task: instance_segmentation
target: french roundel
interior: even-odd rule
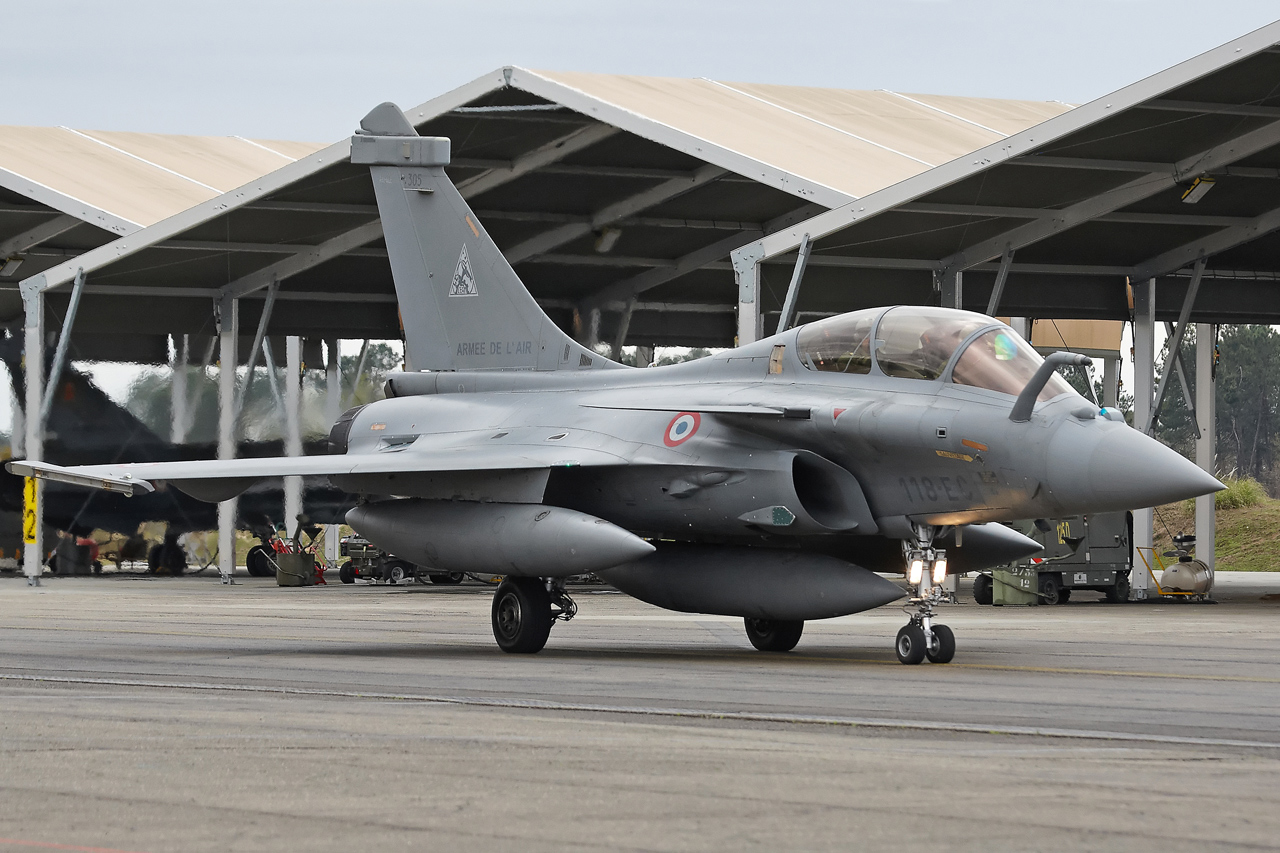
[[[664,443],[669,447],[675,447],[692,437],[697,431],[700,425],[700,417],[699,413],[681,412],[669,423],[664,436]]]

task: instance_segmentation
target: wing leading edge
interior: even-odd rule
[[[6,463],[9,473],[122,493],[131,496],[154,491],[157,482],[170,482],[183,491],[202,500],[224,500],[235,496],[261,479],[286,476],[323,476],[547,469],[558,467],[592,467],[627,464],[624,458],[602,450],[577,447],[546,447],[534,445],[510,445],[500,448],[468,448],[444,450],[414,450],[321,456],[115,464],[66,467],[44,462],[18,460]]]

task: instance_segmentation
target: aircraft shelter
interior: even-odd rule
[[[1174,381],[1189,385],[1189,366],[1175,358],[1163,375],[1156,376],[1156,323],[1166,323],[1173,353],[1192,323],[1199,341],[1212,340],[1218,323],[1280,323],[1280,26],[1277,22],[974,153],[756,241],[733,252],[739,284],[739,338],[753,341],[779,313],[781,302],[767,283],[789,280],[799,255],[806,258],[802,287],[788,298],[809,311],[844,311],[879,304],[886,289],[908,302],[940,304],[1023,318],[1047,317],[1132,321],[1134,332],[1135,426],[1150,432],[1161,402]],[[1194,388],[1186,387],[1198,429],[1197,462],[1213,473],[1215,452],[1212,347],[1198,346]],[[1214,497],[1197,499],[1197,531],[1200,557],[1213,566]],[[1151,545],[1152,512],[1135,512],[1135,546]],[[1135,571],[1134,593],[1144,597],[1149,578]],[[1110,365],[1106,377],[1108,402],[1114,400],[1116,372]]]
[[[736,290],[727,254],[735,247],[942,163],[1070,109],[1055,102],[1023,102],[598,75],[536,73],[508,66],[406,112],[421,133],[453,139],[451,175],[545,309],[586,343],[732,345]],[[299,338],[327,340],[332,355],[339,339],[397,338],[400,332],[392,283],[368,170],[349,164],[347,138],[143,229],[22,279],[29,350],[46,338],[46,326],[73,330],[57,339],[74,352],[79,335],[129,330],[129,337],[151,337],[155,351],[168,351],[170,335],[185,361],[218,335],[220,364],[254,363],[264,336],[287,335],[289,391],[296,392]],[[219,433],[224,456],[234,448],[234,373],[228,370]],[[48,383],[39,360],[29,360],[26,410],[40,412]],[[40,431],[28,423],[26,451],[31,459],[40,455]]]
[[[586,343],[722,345],[754,339],[783,300],[796,249],[810,234],[809,269],[799,293],[799,317],[822,316],[887,300],[987,308],[982,289],[1009,292],[991,310],[1031,317],[1125,318],[1122,265],[1091,261],[1107,245],[1082,239],[1063,270],[1020,250],[1088,220],[1149,230],[1181,246],[1188,228],[1242,227],[1261,213],[1230,187],[1234,179],[1267,184],[1258,148],[1209,167],[1143,151],[1139,143],[1238,147],[1270,138],[1268,94],[1247,90],[1257,73],[1272,74],[1277,24],[1082,108],[1067,105],[580,74],[552,74],[507,67],[405,112],[421,133],[454,139],[451,175],[548,313]],[[28,350],[45,340],[46,326],[93,333],[103,318],[128,318],[132,335],[217,336],[221,365],[243,363],[244,339],[252,360],[264,335],[290,335],[290,382],[297,382],[298,338],[397,338],[395,300],[367,170],[350,165],[346,139],[142,229],[22,280]],[[1117,201],[1115,172],[1128,184],[1174,186],[1196,172],[1221,176],[1205,210],[1120,210],[1158,195],[1158,190],[1099,212],[1074,196]],[[940,262],[968,245],[1020,228],[1043,235],[1010,249],[965,254],[952,268]],[[234,452],[234,371],[224,371],[220,435],[223,456]],[[27,411],[40,411],[46,384],[41,360],[28,359]],[[1139,335],[1153,351],[1156,288],[1135,287],[1135,302],[1150,320]],[[986,184],[985,178],[1034,153],[1036,172]],[[41,434],[28,423],[27,455],[39,459]],[[1150,275],[1184,290],[1191,280],[1175,271]],[[1241,90],[1237,95],[1191,85],[1215,79]],[[1068,153],[1049,146],[1075,133],[1081,147]],[[1184,122],[1188,133],[1157,138],[1170,121]],[[1218,213],[1216,196],[1242,204],[1235,212]],[[839,238],[841,230],[869,228],[865,236]],[[970,187],[971,197],[946,195],[956,187]],[[1133,126],[1146,115],[1150,134]],[[1089,136],[1110,119],[1121,123]],[[1106,289],[1119,279],[1121,298]]]

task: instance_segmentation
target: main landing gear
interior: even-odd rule
[[[556,620],[569,621],[576,615],[577,607],[565,590],[564,580],[521,577],[508,577],[498,586],[493,599],[491,614],[493,633],[500,648],[507,653],[532,654],[541,651],[547,641],[552,625]]]
[[[934,623],[934,606],[947,598],[941,587],[947,573],[946,551],[932,548],[932,543],[938,531],[933,526],[915,525],[915,543],[903,542],[904,555],[907,563],[907,577],[913,593],[906,610],[911,621],[897,633],[895,651],[900,662],[909,665],[920,664],[925,658],[934,663],[948,663],[954,658],[956,647],[954,634],[947,626]]]

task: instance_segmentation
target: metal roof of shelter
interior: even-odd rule
[[[318,150],[319,144],[227,137],[205,137],[33,127],[0,127],[0,320],[11,320],[21,315],[22,304],[16,290],[18,281],[180,212]],[[116,336],[80,338],[79,346],[85,357],[119,354],[130,344]],[[154,357],[154,346],[134,351],[137,356]]]
[[[935,169],[758,240],[734,253],[743,272],[760,265],[759,314],[776,316],[762,325],[771,332],[798,247],[808,233],[812,248],[798,304],[809,311],[831,313],[891,302],[959,304],[970,309],[1031,317],[1127,319],[1133,310],[1127,283],[1156,279],[1156,317],[1176,320],[1197,269],[1202,273],[1189,315],[1190,322],[1280,322],[1280,21]],[[990,298],[1002,278],[1003,290],[995,307]]]
[[[733,342],[736,288],[727,255],[737,246],[922,172],[1070,109],[1064,104],[570,73],[534,72],[507,66],[405,112],[421,134],[451,137],[454,157],[448,171],[538,300],[564,326],[603,308],[598,339],[612,342],[624,328],[631,342],[727,346]],[[88,275],[75,336],[125,325],[133,335],[212,334],[212,300],[242,296],[241,330],[257,324],[268,285],[279,284],[268,333],[341,338],[393,338],[400,335],[395,299],[368,169],[349,164],[349,138],[24,281],[24,287],[50,291],[53,316],[60,315],[67,285],[82,266]]]

